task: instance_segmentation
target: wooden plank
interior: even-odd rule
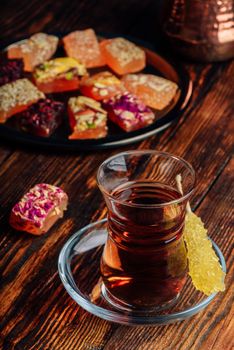
[[[6,146],[6,144],[0,144],[0,164],[1,164],[9,158],[10,156],[14,151],[12,148],[13,147]]]
[[[60,335],[57,340],[61,341],[66,336],[69,343],[73,334],[75,338],[80,333],[80,329],[84,327],[83,334],[84,338],[78,337],[79,341],[86,342],[86,336],[89,340],[92,328],[98,339],[109,334],[110,325],[105,321],[98,332],[96,326],[100,327],[99,320],[89,315],[84,317],[82,323],[77,315],[78,308],[74,302],[62,311],[64,305],[71,302],[62,286],[57,273],[57,259],[58,253],[66,239],[68,234],[87,223],[96,206],[98,211],[97,193],[89,193],[89,187],[84,186],[87,180],[86,174],[90,166],[94,161],[92,156],[82,157],[69,156],[64,155],[55,162],[53,157],[44,155],[35,156],[24,152],[17,152],[0,170],[0,182],[2,187],[1,200],[3,207],[2,215],[4,223],[4,228],[2,232],[1,267],[1,300],[5,300],[0,309],[2,325],[5,324],[5,329],[1,336],[7,348],[21,339],[23,345],[25,337],[25,343],[37,344],[37,349],[55,339],[51,335],[56,330]],[[9,228],[6,218],[9,214],[9,209],[22,194],[35,183],[43,181],[61,185],[69,193],[70,201],[75,204],[70,209],[62,224],[56,225],[54,229],[49,236],[35,237],[15,232]],[[12,193],[12,184],[17,185]],[[41,340],[41,331],[46,333]],[[85,207],[88,201],[91,207]],[[85,331],[86,326],[90,324],[91,326]],[[34,304],[35,312],[30,306]],[[20,174],[21,182],[17,183]],[[57,172],[53,171],[56,164]],[[95,167],[91,172],[96,173]],[[39,169],[36,175],[35,169]],[[39,343],[36,342],[38,336]],[[98,154],[96,159],[98,163]]]
[[[220,293],[207,309],[187,321],[165,326],[153,327],[139,327],[135,328],[120,326],[105,346],[103,350],[123,350],[127,349],[136,350],[159,350],[163,349],[172,350],[177,350],[220,349],[231,350],[234,346],[233,336],[231,331],[233,323],[232,316],[234,311],[232,302],[233,298],[232,283],[233,269],[233,243],[232,228],[230,224],[232,219],[233,221],[231,208],[233,201],[234,190],[231,187],[233,180],[234,160],[230,161],[197,210],[197,214],[202,217],[209,232],[210,237],[221,247],[226,260],[228,273],[226,277],[226,289],[225,293]]]
[[[193,165],[198,181],[195,195],[192,201],[193,206],[197,205],[201,197],[203,197],[209,188],[209,184],[213,184],[220,170],[233,150],[234,119],[232,118],[234,106],[233,91],[226,82],[230,78],[230,86],[234,86],[234,64],[230,64],[224,72],[220,72],[219,78],[212,87],[211,91],[204,98],[199,104],[194,107],[189,116],[173,137],[167,144],[162,146],[159,144],[155,149],[163,150],[181,156]],[[152,140],[149,148],[155,148],[154,144],[154,140]]]
[[[191,162],[196,170],[198,179],[197,184],[197,190],[192,203],[195,208],[200,204],[201,200],[205,198],[210,188],[215,182],[220,171],[229,159],[229,155],[232,151],[233,147],[232,137],[233,133],[233,120],[232,118],[233,102],[230,103],[233,93],[231,89],[227,86],[226,92],[222,89],[225,85],[225,75],[222,75],[213,88],[211,93],[207,95],[202,104],[195,107],[186,121],[179,129],[172,139],[167,144],[157,148],[171,152],[184,157]],[[226,77],[232,75],[233,68],[229,67],[226,73]],[[154,148],[154,140],[151,141],[150,148]],[[210,207],[209,211],[212,215],[212,210]],[[161,344],[162,348],[165,345]]]
[[[74,303],[63,288],[57,274],[57,257],[60,249],[69,236],[79,228],[104,216],[106,212],[101,195],[96,187],[95,176],[98,165],[107,157],[119,151],[118,149],[90,154],[69,155],[32,153],[22,150],[8,154],[8,146],[4,155],[0,157],[3,161],[0,171],[1,224],[0,251],[0,271],[1,275],[0,300],[4,300],[0,309],[0,346],[5,350],[18,349],[81,350],[119,349],[133,349],[138,344],[138,349],[168,349],[173,344],[173,349],[229,349],[231,342],[231,295],[229,289],[212,304],[213,308],[185,323],[158,328],[140,327],[134,328],[118,327],[97,318],[85,312]],[[229,86],[233,86],[233,63],[224,63],[211,65],[189,65],[189,70],[195,84],[195,89],[191,105],[184,113],[178,125],[174,125],[165,132],[139,144],[120,149],[148,148],[165,150],[183,156],[192,163],[197,171],[199,179],[196,195],[193,200],[193,207],[199,207],[198,211],[214,234],[214,237],[223,248],[231,237],[224,238],[215,234],[215,228],[225,230],[230,218],[228,207],[226,213],[223,208],[224,195],[230,200],[228,189],[229,177],[223,188],[220,183],[226,173],[231,174],[226,165],[229,159],[232,148],[231,133],[232,129],[233,95]],[[19,2],[11,0],[12,6],[8,6],[0,20],[1,33],[2,39],[29,34],[39,30],[60,31],[92,26],[98,31],[109,32],[117,32],[154,40],[154,32],[149,30],[155,26],[154,14],[155,2],[149,1],[139,4],[134,1],[121,5],[116,1],[102,1],[98,6],[87,1],[83,1],[65,6],[62,1],[55,2],[34,0],[30,2],[23,1]],[[10,208],[31,185],[43,181],[47,181],[62,186],[69,194],[71,205],[64,218],[45,237],[31,237],[26,234],[17,233],[10,229],[7,222]],[[142,10],[149,15],[146,27],[142,28]],[[230,252],[228,247],[224,252],[230,266]],[[189,338],[183,343],[182,333]],[[212,192],[215,196],[208,202]],[[197,331],[203,329],[200,337]],[[231,280],[228,274],[228,286]]]
[[[123,33],[128,34],[131,28],[135,27],[135,23],[142,18],[142,12],[146,12],[146,17],[152,9],[156,11],[155,4],[152,0],[147,0],[143,2],[133,0],[129,2],[120,2],[116,0],[109,1],[105,0],[101,0],[98,4],[85,0],[77,2],[71,2],[68,7],[63,1],[52,2],[48,0],[42,2],[38,0],[29,1],[22,0],[20,4],[16,1],[11,0],[4,8],[4,16],[0,17],[1,39],[8,39],[13,35],[19,38],[26,34],[28,35],[37,31],[54,31],[56,32],[76,30],[78,28],[85,28],[89,27],[98,28],[101,32]],[[150,24],[151,28],[147,27],[136,28],[133,34],[141,36],[143,31],[145,34],[147,29],[153,30],[152,37],[155,32],[155,22],[152,17]]]
[[[98,153],[94,156],[90,154],[78,157],[63,155],[56,157],[44,154],[36,156],[34,154],[21,151],[16,152],[0,170],[0,184],[2,191],[1,197],[4,209],[2,213],[4,226],[1,268],[3,276],[3,288],[0,295],[5,301],[0,311],[5,317],[2,323],[2,335],[6,342],[14,342],[20,344],[34,344],[36,335],[38,340],[37,347],[56,338],[60,343],[65,324],[73,325],[80,310],[74,304],[63,289],[56,273],[56,263],[58,252],[70,233],[76,229],[103,215],[104,204],[100,194],[95,185],[95,176],[98,165],[108,156],[117,152],[113,150]],[[229,90],[217,88],[217,84],[213,83],[213,95],[211,99],[207,94],[204,104],[199,104],[187,117],[186,123],[181,122],[181,126],[169,143],[163,134],[160,144],[158,137],[143,142],[139,148],[146,148],[150,141],[150,148],[156,142],[160,148],[176,152],[181,155],[187,154],[192,159],[194,155],[200,154],[196,160],[200,178],[199,185],[201,189],[196,196],[197,203],[206,190],[215,180],[220,167],[226,160],[231,148],[229,137],[224,138],[221,149],[219,141],[227,126],[222,114],[228,110]],[[6,217],[10,207],[32,184],[43,181],[53,183],[62,186],[69,194],[72,205],[65,217],[63,223],[58,223],[48,236],[35,238],[22,234],[14,233],[7,224]],[[59,299],[71,306],[63,314],[63,322],[55,322],[51,331],[41,327],[48,324],[57,318],[60,312],[59,305],[55,306],[59,294]],[[102,344],[112,331],[110,324],[103,326],[102,338],[98,339]],[[41,312],[37,309],[37,318],[27,310],[36,303]],[[38,300],[43,285],[46,280],[50,281],[49,287],[43,291],[43,297]],[[220,112],[216,113],[211,123],[211,112],[221,104]],[[202,147],[206,150],[206,154],[197,151],[196,147],[191,151],[194,141],[199,149]],[[213,154],[210,154],[209,135],[213,136],[212,148]],[[83,346],[85,340],[81,338],[76,342],[76,347]],[[97,324],[104,323],[88,315],[88,319]],[[82,329],[87,337],[89,333],[85,324]],[[194,126],[194,135],[189,130],[189,124]],[[51,308],[56,310],[56,318],[50,313]],[[37,326],[36,331],[32,331],[31,326],[32,322]],[[208,113],[207,118],[196,116],[200,114]],[[52,264],[50,269],[42,269],[49,264]],[[228,68],[224,74],[229,74],[230,70]],[[20,174],[21,182],[17,183]],[[211,105],[211,111],[207,113]],[[69,336],[66,342],[70,342]],[[185,143],[180,141],[186,139]],[[212,104],[215,99],[216,104]]]

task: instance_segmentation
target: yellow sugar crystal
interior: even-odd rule
[[[186,216],[184,234],[184,239],[186,244],[187,250],[187,254],[189,266],[189,275],[191,276],[192,282],[196,289],[208,295],[217,292],[225,290],[224,280],[225,274],[222,269],[220,265],[218,257],[216,255],[214,250],[213,250],[211,241],[208,239],[207,232],[200,218],[190,211]]]

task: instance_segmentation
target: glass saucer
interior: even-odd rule
[[[213,300],[217,293],[212,294],[208,297],[201,293],[195,290],[189,277],[175,305],[168,309],[145,315],[141,315],[134,312],[127,312],[123,310],[117,309],[110,305],[102,295],[103,287],[100,274],[99,264],[104,244],[107,238],[107,219],[104,219],[86,226],[74,234],[67,242],[62,249],[59,256],[58,265],[59,274],[63,284],[69,294],[82,308],[95,315],[106,320],[121,324],[130,325],[161,325],[184,320],[194,315],[204,309]],[[223,271],[226,272],[226,266],[224,257],[218,246],[212,241],[213,246],[222,266]]]

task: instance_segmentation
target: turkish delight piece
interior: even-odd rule
[[[57,128],[61,124],[62,120],[62,116],[65,111],[64,103],[56,101],[49,99],[43,99],[32,105],[20,115],[17,119],[19,128],[23,131],[37,136],[46,137],[50,136]]]
[[[17,230],[27,232],[36,235],[40,235],[48,231],[59,218],[63,217],[63,212],[67,209],[68,198],[67,194],[60,188],[49,184],[41,183],[43,184],[38,184],[29,190],[13,208],[11,212],[9,221],[11,226]]]
[[[10,82],[12,82],[18,79],[23,78],[23,67],[24,67],[22,59],[16,59],[12,60],[7,60],[0,62],[0,86],[1,86]]]
[[[150,124],[154,121],[155,117],[154,113],[149,108],[145,106],[145,104],[132,94],[126,92],[121,95],[117,95],[108,100],[104,102],[103,106],[108,112],[108,117],[115,123],[125,131],[127,132],[136,130],[146,126]]]
[[[105,40],[100,43],[100,46],[108,66],[115,72],[120,75],[137,72],[143,69],[146,65],[146,61],[145,52],[140,48],[133,43],[123,38],[119,37],[120,38],[109,39]]]
[[[95,139],[105,137],[107,133],[107,125],[106,127],[107,119],[107,112],[101,108],[101,104],[98,102],[90,98],[81,96],[70,98],[68,102],[68,111],[70,126],[72,130],[72,133],[69,137],[69,139]]]
[[[45,62],[36,68],[33,75],[35,83],[40,90],[46,93],[55,93],[59,92],[77,90],[80,84],[80,78],[88,73],[87,72],[85,66],[80,62],[73,58],[67,57],[60,58],[56,58],[52,60]]]
[[[4,85],[0,87],[0,123],[3,123],[9,118],[13,115],[23,111],[32,104],[36,102],[40,99],[46,98],[42,92],[38,90],[36,86],[31,83],[28,79],[19,79],[15,81]]]
[[[99,67],[105,65],[104,57],[100,49],[98,41],[95,33],[93,29],[87,29],[85,30],[75,31],[69,34],[63,38],[64,48],[68,56],[75,58],[79,60],[84,63],[87,68]]]
[[[7,52],[8,58],[22,58],[24,61],[24,67],[25,71],[29,71],[29,72],[33,71],[36,66],[51,58],[55,52],[57,48],[58,43],[58,39],[56,36],[43,33],[36,33],[28,39],[17,42],[11,45],[7,48]]]
[[[178,90],[178,85],[171,81],[161,77],[149,74],[129,74],[122,77],[122,81],[127,90],[139,97],[148,106],[156,109],[161,110],[168,106],[175,96]]]
[[[121,82],[116,76],[111,73],[107,71],[105,71],[96,74],[90,77],[83,79],[82,78],[80,89],[82,94],[86,96],[90,97],[96,100],[101,100],[109,98],[119,93],[124,91],[124,88]]]

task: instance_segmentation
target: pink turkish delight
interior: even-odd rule
[[[68,198],[67,194],[60,188],[49,184],[41,183],[43,184],[38,184],[29,190],[13,208],[11,212],[10,219],[10,225],[17,230],[27,232],[36,235],[40,235],[48,231],[59,218],[63,217],[63,212],[67,209]]]
[[[152,123],[155,119],[155,115],[150,108],[148,108],[145,104],[132,94],[125,92],[125,93],[117,95],[108,100],[105,100],[103,104],[104,108],[108,111],[108,116],[111,121],[115,123],[125,131],[127,132],[136,130],[146,126]]]
[[[22,59],[15,59],[13,60],[4,60],[0,62],[0,86],[14,81],[18,79],[23,78],[23,70],[24,66],[23,61]]]
[[[23,131],[29,133],[33,135],[44,137],[49,137],[57,128],[62,122],[62,116],[65,110],[65,105],[61,102],[52,100],[47,98],[48,99],[41,99],[36,103],[30,106],[27,110],[23,112],[18,116],[17,120],[19,128]]]

